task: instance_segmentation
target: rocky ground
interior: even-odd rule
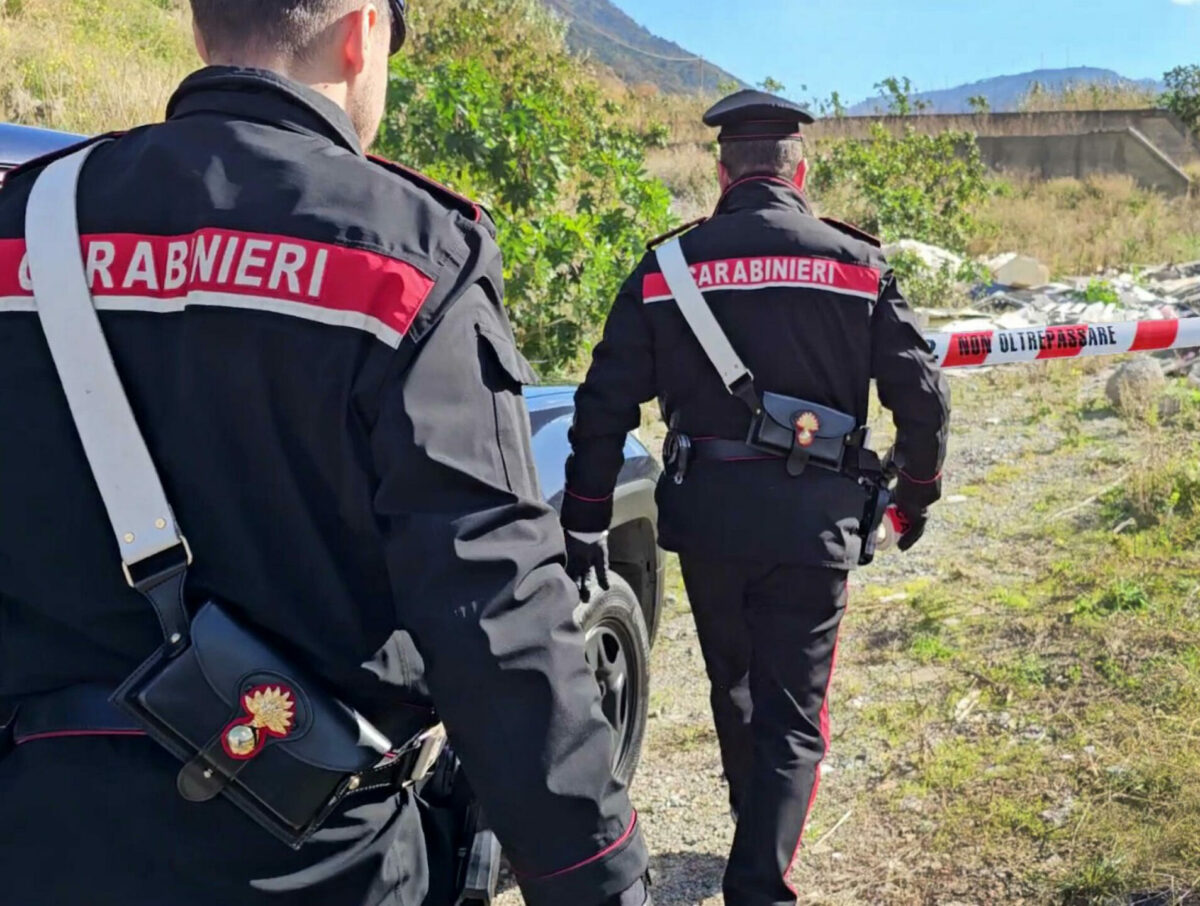
[[[1177,658],[1152,677],[1139,672],[1139,645],[1162,649],[1165,621],[1152,616],[1159,605],[1172,609],[1171,639],[1200,627],[1200,573],[1194,560],[1166,565],[1140,547],[1124,565],[1107,552],[1113,541],[1141,527],[1112,525],[1112,500],[1136,473],[1198,440],[1195,393],[1180,378],[1167,394],[1183,401],[1160,418],[1157,400],[1125,401],[1121,415],[1104,397],[1112,360],[1005,368],[954,377],[955,418],[944,500],[924,541],[907,556],[891,551],[854,577],[832,693],[833,738],[817,805],[794,876],[802,904],[951,906],[1027,903],[1175,903],[1200,877],[1200,846],[1168,853],[1154,849],[1164,821],[1180,834],[1177,786],[1142,785],[1132,792],[1112,778],[1158,777],[1179,741],[1162,721],[1132,728],[1124,715],[1138,712],[1146,687],[1179,680],[1180,695],[1161,709],[1189,722],[1191,738],[1200,741],[1200,657],[1179,674]],[[655,901],[665,906],[720,905],[720,878],[732,831],[708,706],[701,654],[674,563],[666,612],[654,656],[649,739],[633,793],[655,856]],[[1157,805],[1166,796],[1166,812],[1140,817],[1135,798]],[[1137,737],[1160,748],[1156,761],[1138,753]],[[500,906],[516,906],[520,895],[509,890]],[[1154,889],[1156,898],[1130,899],[1139,889]],[[1127,614],[1104,602],[1132,600]],[[1149,597],[1144,608],[1129,584]]]

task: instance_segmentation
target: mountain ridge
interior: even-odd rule
[[[997,76],[941,90],[914,93],[910,100],[930,105],[922,113],[971,113],[970,97],[981,96],[987,98],[990,110],[994,112],[1006,112],[1018,110],[1021,101],[1036,83],[1049,91],[1059,91],[1071,85],[1088,84],[1104,84],[1120,87],[1141,88],[1158,93],[1163,87],[1153,79],[1141,80],[1129,79],[1112,70],[1094,67],[1074,67],[1058,69],[1042,69],[1010,75]],[[867,99],[848,108],[846,112],[850,115],[873,115],[890,112],[887,98],[880,96]]]
[[[608,0],[542,0],[546,7],[566,20],[568,27],[568,45],[577,53],[589,56],[613,69],[623,80],[631,84],[652,83],[664,92],[677,94],[714,92],[721,83],[735,83],[739,88],[747,85],[741,79],[675,43],[652,33]]]

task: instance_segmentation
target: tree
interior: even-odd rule
[[[842,118],[847,116],[847,111],[839,92],[834,91],[827,100],[816,100],[815,106],[822,117]]]
[[[779,95],[786,91],[786,86],[781,82],[768,75],[758,86],[763,91],[772,94]]]
[[[913,98],[915,89],[909,77],[898,78],[890,77],[878,83],[874,86],[883,96],[888,105],[888,112],[895,115],[904,116],[922,113],[931,107],[928,102]]]
[[[836,213],[889,241],[909,237],[962,252],[975,229],[974,209],[988,194],[986,171],[973,136],[965,132],[945,132],[935,135],[922,134],[907,126],[899,136],[880,123],[874,124],[867,141],[850,139],[821,144],[814,167],[811,185],[818,201],[824,196],[836,196],[845,207]]]
[[[522,350],[544,375],[568,373],[595,339],[621,283],[643,253],[646,240],[673,226],[668,189],[645,172],[645,148],[662,133],[622,125],[618,103],[606,98],[596,81],[567,51],[563,29],[537,0],[449,0],[418,30],[411,49],[393,60],[389,92],[389,111],[379,142],[381,153],[418,168],[482,203],[496,220],[504,262],[507,306]]]
[[[1164,79],[1167,89],[1160,102],[1169,110],[1178,116],[1194,132],[1200,134],[1200,65],[1193,64],[1176,68],[1165,74]]]
[[[985,95],[975,95],[968,98],[968,105],[973,113],[987,115],[990,111],[990,102]]]

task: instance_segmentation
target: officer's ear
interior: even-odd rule
[[[342,59],[348,70],[348,74],[357,75],[367,68],[374,45],[378,43],[378,36],[387,24],[376,2],[368,2],[358,9],[348,14],[344,21],[348,26],[344,34],[341,51]]]
[[[793,182],[798,189],[803,191],[806,184],[808,169],[808,163],[807,159],[802,159],[798,165],[795,173],[793,177]]]

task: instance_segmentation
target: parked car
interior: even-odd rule
[[[659,623],[663,593],[663,555],[657,545],[654,491],[660,470],[647,448],[632,434],[625,446],[625,462],[615,494],[613,523],[609,538],[611,566],[609,591],[593,593],[590,603],[580,607],[579,617],[586,631],[588,659],[601,690],[603,709],[617,736],[615,762],[617,774],[626,781],[633,778],[647,725],[649,648]],[[567,435],[574,411],[574,388],[569,386],[532,387],[525,393],[532,422],[535,460],[546,501],[558,508],[562,504],[565,461],[570,451]],[[0,124],[0,186],[5,171],[29,160],[81,141],[83,136],[25,126]]]

